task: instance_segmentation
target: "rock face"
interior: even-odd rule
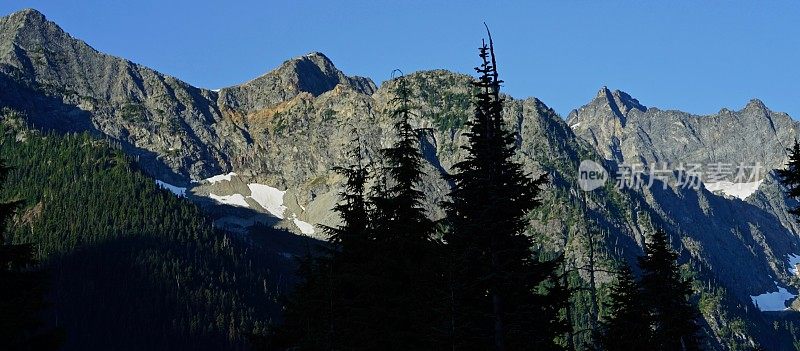
[[[220,119],[214,92],[193,87],[181,81],[128,61],[98,52],[85,43],[70,36],[36,10],[25,10],[0,19],[0,80],[3,84],[0,100],[3,104],[23,110],[30,116],[30,122],[38,128],[64,130],[92,130],[119,141],[127,151],[140,156],[143,164],[164,178],[212,173],[229,166],[226,155],[212,145],[219,144],[220,136],[213,127]]]
[[[634,112],[646,112],[647,108],[627,94],[618,90],[612,92],[604,86],[600,90],[595,98],[588,104],[570,113],[568,124],[581,136],[588,141],[607,159],[623,161],[624,157],[621,147],[621,142],[623,138],[629,116]]]
[[[588,141],[607,159],[619,162],[651,164],[657,162],[687,163],[691,162],[707,164],[716,162],[737,163],[761,162],[767,170],[782,167],[786,160],[785,148],[789,147],[800,134],[800,122],[794,121],[785,113],[771,111],[759,100],[751,100],[742,110],[734,111],[723,109],[716,115],[702,116],[692,115],[684,112],[643,107],[637,100],[618,90],[613,92],[603,87],[594,100],[569,114],[568,122],[578,136]]]
[[[0,102],[26,112],[35,128],[69,130],[91,130],[119,141],[128,152],[140,156],[143,164],[158,177],[183,185],[190,179],[200,179],[232,169],[236,161],[256,154],[258,145],[242,127],[259,118],[271,118],[290,102],[301,103],[340,86],[368,96],[376,90],[374,83],[366,78],[345,76],[322,54],[314,53],[288,61],[277,69],[249,82],[217,92],[193,87],[179,80],[126,60],[100,53],[85,43],[72,37],[35,10],[25,10],[0,19]]]
[[[125,151],[138,156],[143,167],[157,179],[188,190],[188,198],[211,207],[221,226],[240,231],[256,221],[319,237],[319,224],[333,225],[339,221],[330,210],[337,200],[341,178],[330,169],[348,163],[345,151],[355,139],[363,145],[368,160],[380,166],[379,150],[390,145],[393,139],[391,113],[396,79],[377,86],[367,78],[345,76],[324,54],[314,53],[290,60],[274,70],[248,82],[216,92],[198,88],[129,61],[99,53],[85,43],[70,36],[35,10],[25,10],[0,19],[0,106],[25,112],[33,127],[61,131],[89,131],[120,144]],[[641,189],[617,189],[611,182],[592,192],[582,192],[577,185],[580,161],[594,160],[613,173],[622,163],[691,162],[761,162],[766,170],[779,167],[785,160],[784,148],[797,136],[797,124],[786,114],[772,112],[756,100],[737,112],[725,110],[711,117],[646,107],[627,94],[602,88],[594,100],[570,114],[567,123],[536,97],[520,100],[507,97],[504,111],[506,122],[517,133],[518,159],[530,174],[548,173],[551,181],[543,195],[543,206],[531,214],[530,231],[544,250],[565,253],[569,266],[585,266],[587,232],[600,227],[604,230],[602,260],[635,262],[647,233],[660,226],[672,233],[675,247],[703,281],[725,289],[734,303],[703,313],[716,335],[714,342],[720,349],[755,339],[769,340],[763,319],[750,320],[757,326],[726,335],[720,323],[747,317],[754,308],[749,297],[773,290],[775,282],[790,287],[787,255],[800,253],[797,224],[785,210],[797,204],[786,199],[773,174],[765,173],[760,188],[744,201],[711,193],[704,188],[686,189],[669,179]],[[463,156],[465,122],[472,116],[470,76],[435,69],[407,75],[415,116],[411,123],[418,128],[426,161],[424,186],[429,214],[436,219],[443,215],[438,203],[446,198],[450,185],[442,178]],[[608,281],[608,275],[598,276],[600,282]]]
[[[302,93],[306,93],[316,97],[335,88],[339,84],[363,94],[370,95],[377,89],[374,83],[368,78],[346,76],[334,66],[332,62],[322,53],[314,52],[307,55],[284,62],[280,67],[264,75],[238,86],[220,89],[218,103],[221,106],[244,112],[251,112],[274,106],[281,102],[287,101]]]

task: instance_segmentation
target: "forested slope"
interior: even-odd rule
[[[5,114],[0,147],[0,157],[13,167],[1,197],[5,199],[22,199],[26,205],[13,218],[9,231],[13,241],[35,243],[38,255],[52,279],[49,321],[64,328],[67,333],[66,350],[101,349],[162,350],[171,349],[217,350],[245,348],[247,333],[261,333],[272,321],[268,318],[278,315],[278,297],[292,271],[293,260],[278,252],[215,230],[196,206],[161,189],[138,169],[134,161],[105,141],[98,140],[87,134],[43,135],[20,126],[20,121]]]

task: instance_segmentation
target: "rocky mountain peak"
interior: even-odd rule
[[[350,77],[337,68],[327,56],[318,52],[312,52],[305,55],[288,60],[275,69],[259,77],[240,85],[220,90],[220,104],[248,112],[259,110],[290,99],[302,93],[308,93],[315,97],[332,90],[338,85],[342,85],[364,94],[371,95],[376,91],[377,87],[370,79],[356,76]]]
[[[4,17],[0,18],[0,39],[5,43],[12,41],[24,41],[33,38],[38,38],[39,41],[45,40],[49,37],[56,37],[69,36],[57,24],[47,19],[44,14],[34,9],[24,9]]]
[[[602,86],[596,95],[595,99],[602,99],[607,97],[612,92],[606,87],[608,86]]]
[[[623,91],[617,90],[611,90],[604,86],[597,92],[595,97],[592,101],[569,114],[568,119],[570,125],[581,126],[585,128],[590,125],[605,124],[612,122],[624,127],[626,123],[628,114],[631,110],[646,111],[647,107],[639,103],[639,101]]]
[[[47,22],[45,15],[35,9],[27,8],[16,12],[8,16],[8,19],[13,22],[35,24],[39,23],[39,24]]]
[[[635,109],[643,112],[647,110],[646,106],[640,104],[638,100],[632,97],[628,94],[620,90],[611,91],[605,86],[603,86],[598,93],[596,99],[600,99],[603,103],[608,105],[619,117],[624,119],[624,116],[631,110]]]
[[[40,12],[34,9],[25,9],[7,16],[0,18],[0,46],[2,46],[4,52],[10,51],[14,45],[25,45],[32,42],[41,43],[47,42],[49,37],[60,37],[65,35],[62,29],[56,24],[47,20],[45,16]]]
[[[575,133],[579,135],[590,134],[589,142],[602,153],[605,158],[609,159],[624,160],[620,148],[619,141],[628,122],[629,114],[633,111],[643,112],[647,111],[647,107],[639,103],[639,101],[623,91],[617,90],[611,90],[603,86],[592,101],[569,114],[568,123]]]
[[[760,100],[756,98],[752,98],[746,105],[743,111],[748,112],[748,111],[764,113],[764,114],[768,114],[768,110],[765,104]]]

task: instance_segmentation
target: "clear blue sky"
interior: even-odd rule
[[[772,110],[783,111],[800,120],[800,1],[699,1],[626,1],[484,1],[498,5],[494,13],[481,13],[482,3],[467,1],[212,1],[208,0],[110,1],[5,1],[0,6],[3,15],[27,7],[36,8],[76,37],[85,40],[96,49],[149,66],[200,87],[217,88],[240,83],[272,69],[286,59],[314,51],[324,52],[346,74],[368,76],[378,83],[389,78],[394,67],[407,71],[440,68],[469,73],[478,61],[476,50],[484,33],[482,22],[487,21],[494,35],[502,78],[506,81],[505,91],[516,97],[536,96],[563,115],[589,101],[602,85],[626,91],[648,106],[679,109],[698,114],[714,113],[722,107],[739,109],[751,98],[761,98]]]

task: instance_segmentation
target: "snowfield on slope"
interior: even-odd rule
[[[793,275],[798,275],[797,265],[800,264],[800,255],[790,254],[789,253],[787,259],[789,266],[789,270],[792,274]]]
[[[244,196],[240,194],[224,195],[217,195],[210,192],[209,197],[219,203],[229,205],[243,207],[250,207],[246,200]]]
[[[255,183],[246,184],[250,190],[250,194],[246,196],[244,194],[218,195],[213,193],[209,193],[208,197],[221,204],[251,208],[246,199],[251,198],[270,214],[279,219],[286,219],[288,207],[284,203],[284,198],[286,191],[263,184]],[[292,222],[299,230],[302,234],[309,235],[313,235],[315,231],[314,225],[299,219],[297,214],[292,213],[290,218]],[[199,182],[213,184],[224,181],[231,181],[237,174],[234,172],[229,172],[231,173],[213,176],[202,180]]]
[[[762,312],[771,311],[783,311],[788,309],[786,305],[787,300],[795,299],[796,295],[792,294],[783,287],[778,286],[778,282],[774,282],[778,290],[777,292],[770,292],[754,296],[750,296],[752,301]]]
[[[179,187],[162,181],[160,180],[155,180],[156,184],[161,188],[167,190],[168,190],[174,194],[179,197],[185,197],[187,188],[183,187]]]
[[[283,198],[286,191],[282,191],[278,189],[267,185],[255,183],[251,183],[247,185],[251,192],[250,197],[271,214],[280,219],[284,219],[284,213],[288,208],[283,204],[284,202]]]
[[[313,225],[307,222],[298,219],[296,214],[294,214],[292,220],[296,227],[300,230],[302,234],[311,235],[315,233],[315,231]]]
[[[204,179],[200,181],[201,183],[206,182],[213,184],[217,182],[224,181],[231,181],[233,176],[236,176],[237,174],[233,172],[229,172],[231,173],[225,174],[217,175]]]
[[[757,191],[763,180],[758,180],[760,181],[741,183],[736,183],[725,181],[710,183],[704,183],[705,188],[712,193],[716,193],[718,192],[744,200]]]

